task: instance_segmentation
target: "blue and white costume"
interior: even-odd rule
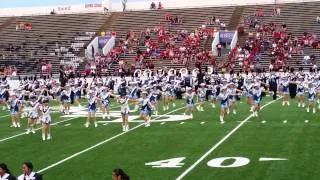
[[[253,91],[253,99],[255,104],[259,105],[261,101],[262,97],[262,88],[260,87],[257,89],[256,87]]]
[[[101,102],[103,107],[106,107],[104,108],[108,107],[111,101],[110,100],[110,93],[108,92],[102,92],[100,95],[100,97],[102,101]]]
[[[185,97],[186,99],[186,104],[187,108],[193,108],[194,106],[194,99],[193,101],[194,94],[192,93],[186,93]]]
[[[314,102],[316,99],[316,88],[314,87],[312,87],[308,89],[308,99],[310,102]]]
[[[42,117],[41,119],[42,123],[46,124],[50,124],[51,123],[50,108],[49,106],[40,106],[40,110],[42,113]]]
[[[204,102],[206,97],[206,89],[204,87],[200,87],[202,88],[199,88],[198,99],[199,97],[199,102]]]
[[[152,114],[151,110],[152,108],[150,107],[149,100],[148,98],[143,99],[142,97],[140,100],[141,107],[140,112],[140,113],[151,116],[151,112]]]
[[[122,115],[126,115],[129,114],[129,109],[128,98],[126,97],[122,97],[117,101],[119,102],[121,107],[120,110],[121,108],[121,113]]]
[[[296,91],[297,95],[302,95],[300,96],[304,95],[305,91],[305,87],[303,82],[301,81],[297,81],[297,90]]]
[[[228,106],[229,94],[225,92],[220,92],[219,97],[218,95],[218,100],[219,98],[221,102],[220,103],[221,108],[228,108]]]
[[[28,113],[28,117],[32,119],[34,119],[38,118],[38,109],[39,103],[37,101],[33,102],[31,100],[30,104],[31,108]]]
[[[10,114],[13,115],[18,114],[19,110],[19,105],[18,107],[19,103],[19,100],[17,99],[13,100],[11,100],[10,103]]]
[[[88,104],[89,102],[88,107],[88,111],[91,112],[96,112],[97,110],[96,101],[96,97],[94,96],[90,96],[88,100]]]

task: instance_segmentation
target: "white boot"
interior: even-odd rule
[[[236,115],[237,113],[235,109],[233,109],[233,114]]]
[[[309,114],[310,110],[308,106],[306,109]]]
[[[52,138],[50,134],[47,135],[47,140],[51,140]]]
[[[45,135],[43,132],[42,136],[42,140],[45,141],[46,140]]]
[[[316,112],[316,108],[313,108],[313,114],[317,113]]]
[[[27,129],[26,135],[27,134],[29,134],[31,132],[30,129]]]
[[[224,122],[223,116],[220,116],[220,123],[223,124]]]

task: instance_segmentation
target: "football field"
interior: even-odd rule
[[[209,103],[206,104],[204,112],[195,111],[193,119],[183,116],[184,108],[184,100],[178,100],[176,107],[164,112],[160,103],[159,116],[153,116],[151,127],[145,127],[137,117],[137,113],[131,113],[130,131],[123,133],[120,121],[119,105],[113,101],[111,105],[111,113],[112,119],[107,121],[98,116],[99,125],[96,129],[92,124],[88,129],[84,127],[86,113],[75,108],[69,116],[62,116],[58,113],[52,113],[52,141],[41,141],[41,130],[39,124],[36,134],[25,135],[26,117],[22,120],[23,128],[10,128],[10,118],[7,111],[0,111],[0,162],[5,162],[16,176],[21,174],[21,164],[26,161],[30,161],[35,165],[35,170],[41,172],[45,180],[91,180],[98,179],[107,180],[112,179],[112,169],[121,168],[134,180],[165,180],[184,179],[231,180],[235,179],[248,180],[320,180],[320,152],[320,110],[315,114],[307,113],[305,108],[298,108],[296,99],[290,100],[291,106],[282,107],[282,99],[273,101],[268,97],[262,100],[263,108],[257,117],[252,117],[244,98],[237,102],[237,114],[226,115],[226,124],[219,124],[219,107],[213,109]]]

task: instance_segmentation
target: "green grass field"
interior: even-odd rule
[[[25,135],[26,119],[23,119],[23,129],[9,128],[10,120],[5,111],[0,112],[0,161],[6,163],[15,175],[21,174],[21,164],[25,161],[32,161],[36,170],[41,172],[46,180],[91,180],[95,179],[110,180],[112,170],[119,167],[125,170],[133,180],[161,180],[186,179],[231,180],[235,179],[256,180],[316,180],[320,179],[320,162],[318,164],[320,143],[320,109],[316,114],[308,113],[302,108],[298,108],[296,100],[291,100],[291,107],[282,107],[281,99],[273,102],[268,98],[263,100],[264,107],[258,117],[251,117],[245,102],[238,102],[238,115],[227,115],[225,124],[219,124],[219,108],[214,109],[207,103],[204,112],[194,112],[194,118],[181,121],[162,122],[174,115],[183,115],[183,101],[178,101],[177,106],[165,112],[158,112],[163,116],[153,117],[154,121],[148,129],[137,121],[130,124],[131,131],[123,133],[119,122],[100,123],[98,128],[91,127],[84,128],[85,117],[78,116],[72,117],[64,117],[57,113],[52,113],[52,118],[55,123],[52,127],[53,140],[42,142],[40,129],[36,134]],[[112,111],[118,115],[119,108],[116,103],[112,103]],[[166,162],[150,163],[161,167],[154,167],[145,164],[168,159],[174,159]],[[284,158],[279,160],[262,158]]]

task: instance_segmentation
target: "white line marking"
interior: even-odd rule
[[[251,121],[246,121],[246,123],[253,122]],[[240,123],[244,121],[238,121],[236,122],[240,122]]]
[[[309,123],[309,120],[306,120],[303,122],[308,123]]]
[[[72,155],[55,163],[48,166],[38,171],[37,172],[41,173],[45,171],[61,164],[71,159],[80,155],[106,143],[121,136],[138,128],[144,126],[144,123],[142,123],[132,128],[128,131],[120,133],[107,139],[96,144],[87,148]],[[157,119],[168,114],[170,114],[174,112],[185,108],[186,107],[181,107],[167,113],[159,116],[154,119]]]
[[[260,122],[263,123],[263,124],[267,122],[265,120]]]
[[[287,123],[287,120],[284,120],[283,122],[284,124]]]
[[[102,125],[104,126],[109,125],[107,124],[109,123],[105,123],[105,124]]]
[[[0,142],[3,142],[14,138],[17,137],[24,135],[26,135],[26,133],[24,132],[22,133],[20,133],[6,138],[0,139]],[[57,125],[61,123],[70,121],[77,118],[82,118],[80,117],[74,117],[64,120],[60,121],[56,123],[50,124],[53,125]],[[36,127],[35,131],[41,130],[43,128],[41,127],[37,128]],[[109,109],[111,109],[116,108],[121,106],[117,106],[115,107]],[[3,117],[4,117],[6,116],[1,116],[0,118]],[[5,115],[8,116],[10,115]],[[58,113],[57,111],[56,113]]]
[[[234,133],[252,117],[253,117],[253,114],[251,114],[239,124],[231,131],[217,143],[203,155],[194,163],[179,176],[175,179],[177,180],[181,180],[183,178],[191,171],[200,163],[209,155],[225,141]],[[267,106],[271,104],[277,100],[273,100],[262,106],[261,109],[262,109]],[[280,99],[279,97],[278,99]]]
[[[200,123],[201,125],[207,123],[205,122],[204,121]]]
[[[260,160],[258,161],[278,161],[289,160],[286,158],[270,158],[262,157],[258,159]]]
[[[8,114],[9,115],[0,116],[0,118],[6,117],[10,115]]]
[[[26,133],[24,132],[22,133],[20,133],[6,138],[0,139],[0,142],[2,142],[6,141],[10,139],[12,139],[16,137],[23,136],[21,135],[26,135]],[[50,124],[53,125],[57,125],[61,123],[70,121],[79,117],[72,117],[74,118],[70,118],[65,120],[60,121],[56,123]],[[37,128],[36,127],[35,131],[41,130],[43,128],[41,127]]]
[[[69,123],[67,124],[63,125],[65,126],[70,126],[72,124]]]

